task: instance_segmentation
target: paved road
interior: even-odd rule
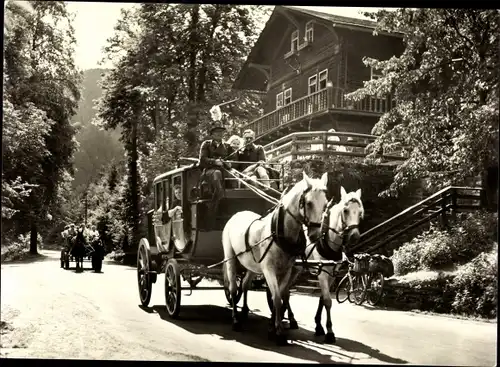
[[[301,329],[291,331],[292,346],[278,347],[267,339],[267,318],[269,314],[264,292],[250,292],[249,305],[252,311],[244,334],[231,331],[230,314],[222,291],[199,291],[182,298],[182,307],[180,320],[170,320],[164,311],[163,275],[153,287],[152,307],[144,309],[139,306],[135,269],[109,262],[104,264],[102,273],[65,271],[59,268],[57,252],[46,250],[41,261],[1,264],[1,357],[155,360],[281,362],[358,363],[370,363],[492,366],[496,364],[497,324],[395,311],[380,310],[346,304],[334,304],[333,320],[337,341],[336,345],[324,345],[321,338],[313,337],[314,324],[313,320],[317,302],[316,298],[300,295],[292,295],[293,306]]]

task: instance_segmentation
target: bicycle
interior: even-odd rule
[[[337,302],[342,303],[349,299],[349,302],[361,305],[367,300],[370,305],[374,306],[379,302],[383,294],[384,276],[382,272],[376,267],[375,263],[372,264],[370,255],[366,254],[357,254],[353,263],[347,259],[349,265],[347,273],[340,282],[336,292]]]
[[[347,273],[341,280],[338,284],[336,291],[336,298],[338,303],[344,303],[347,299],[351,303],[359,305],[364,301],[365,294],[364,290],[362,277],[360,273],[355,272],[355,263],[350,261],[347,257],[344,257],[343,262],[346,262],[348,265]]]

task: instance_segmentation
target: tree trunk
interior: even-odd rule
[[[138,192],[139,188],[138,181],[139,183],[137,162],[138,158],[137,141],[137,120],[133,120],[131,132],[130,141],[129,164],[129,178],[131,206],[130,211],[130,220],[131,236],[129,245],[132,247],[140,242],[135,238],[138,233],[139,217],[139,194]]]
[[[492,211],[498,210],[498,166],[491,166],[484,170],[481,175],[481,185],[485,192],[484,200],[484,204],[487,210]]]
[[[37,227],[35,219],[33,219],[31,220],[30,231],[30,251],[29,249],[30,254],[38,254],[37,247]]]

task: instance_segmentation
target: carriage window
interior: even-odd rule
[[[163,209],[164,211],[168,209],[168,204],[167,202],[169,190],[168,183],[168,181],[166,180],[162,182],[162,191],[163,189],[162,201]]]
[[[162,201],[162,187],[161,182],[155,185],[155,210],[158,210],[161,205]]]
[[[173,187],[171,196],[172,202],[172,207],[179,205],[183,206],[182,205],[182,199],[183,195],[182,188],[182,180],[181,176],[177,176],[173,178]]]

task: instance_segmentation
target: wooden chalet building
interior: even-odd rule
[[[264,115],[246,124],[243,129],[249,128],[255,131],[260,144],[268,144],[296,132],[317,131],[325,132],[332,128],[338,132],[364,134],[371,134],[371,129],[383,113],[392,107],[395,102],[390,96],[379,98],[368,97],[358,102],[353,103],[345,100],[344,95],[363,86],[363,81],[378,77],[377,71],[365,66],[362,61],[365,56],[381,59],[388,59],[403,52],[404,48],[401,34],[373,33],[376,23],[371,21],[344,17],[295,7],[283,6],[276,6],[271,16],[233,84],[234,89],[255,91],[263,94],[264,108]],[[338,134],[341,141],[347,141],[347,135]],[[366,144],[368,139],[362,139]]]

